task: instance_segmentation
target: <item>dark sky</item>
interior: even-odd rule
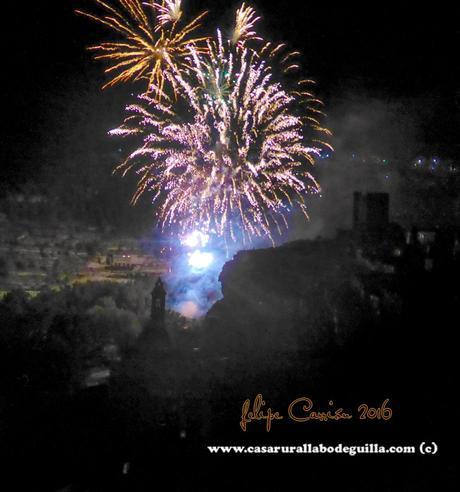
[[[342,6],[333,6],[328,2],[275,1],[258,0],[254,2],[263,18],[259,28],[265,35],[275,40],[282,40],[303,51],[306,74],[317,80],[320,94],[329,105],[350,91],[361,91],[384,100],[411,98],[422,105],[427,98],[435,102],[426,134],[430,144],[454,147],[458,131],[455,103],[458,111],[458,11],[451,2],[412,5],[407,2],[370,2],[364,7],[358,2],[342,2]],[[119,123],[120,112],[116,109],[125,105],[126,90],[115,89],[102,92],[100,86],[104,79],[100,66],[92,61],[85,47],[95,40],[104,39],[105,32],[72,12],[77,7],[92,7],[92,0],[45,0],[9,3],[3,7],[3,67],[2,85],[4,114],[2,120],[2,167],[7,179],[13,180],[45,165],[51,148],[66,144],[75,125],[87,125],[86,131],[80,133],[81,146],[93,146],[111,125]],[[209,7],[212,27],[230,21],[233,6],[224,0],[190,0],[185,4],[192,12]]]

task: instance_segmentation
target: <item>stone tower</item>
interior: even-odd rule
[[[163,282],[161,278],[159,278],[151,294],[152,298],[151,309],[151,320],[158,326],[164,326],[165,316],[166,295],[166,291]]]

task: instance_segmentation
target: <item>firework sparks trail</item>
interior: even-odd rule
[[[199,51],[199,44],[207,39],[203,37],[193,37],[192,33],[198,29],[206,12],[202,13],[185,25],[179,24],[182,19],[182,0],[164,0],[160,3],[155,3],[151,0],[143,3],[139,0],[116,0],[117,6],[112,6],[108,0],[93,0],[105,13],[98,15],[78,10],[78,14],[85,16],[109,29],[119,36],[122,40],[106,42],[90,47],[90,50],[95,52],[95,59],[108,62],[109,66],[105,71],[111,78],[104,86],[104,88],[115,86],[120,83],[131,82],[147,78],[147,93],[151,88],[156,87],[156,97],[162,92],[167,73],[173,71],[177,72],[183,69],[185,60],[188,54],[188,45],[194,45]]]
[[[233,241],[250,242],[252,237],[268,237],[273,241],[273,229],[281,234],[288,224],[286,216],[293,208],[299,207],[307,217],[306,196],[319,191],[319,186],[308,170],[320,150],[320,140],[312,146],[305,144],[305,118],[297,115],[299,106],[305,96],[301,88],[304,82],[299,83],[298,95],[286,92],[280,84],[273,81],[273,75],[268,62],[244,46],[232,47],[232,42],[224,43],[218,30],[217,41],[207,41],[207,50],[203,53],[191,45],[187,62],[189,67],[185,72],[173,69],[165,75],[176,89],[176,98],[170,97],[157,87],[163,96],[161,102],[147,94],[140,96],[141,102],[129,107],[129,115],[122,126],[110,133],[123,136],[141,135],[144,143],[119,167],[125,174],[133,168],[140,177],[138,188],[133,198],[135,203],[144,192],[151,192],[156,206],[158,222],[162,228],[174,228],[180,235],[198,228],[205,233],[213,233]],[[311,124],[314,130],[328,133],[318,125]]]
[[[261,18],[257,15],[255,10],[244,3],[236,12],[235,24],[230,39],[232,46],[240,48],[245,47],[252,50],[254,54],[262,58],[266,55],[273,65],[276,60],[283,73],[288,73],[300,68],[298,64],[291,61],[296,57],[300,55],[300,52],[296,51],[284,54],[286,47],[284,43],[274,45],[270,42],[266,42],[263,38],[259,36],[254,28]],[[259,42],[263,42],[262,47]]]
[[[154,4],[159,13],[158,20],[162,26],[170,23],[178,22],[182,16],[182,0],[166,0],[161,4]]]
[[[232,36],[232,44],[235,45],[243,46],[245,42],[252,40],[263,40],[257,34],[254,29],[256,24],[260,19],[252,7],[246,6],[244,2],[236,14],[236,20]]]
[[[255,10],[244,3],[236,12],[236,18],[230,41],[232,45],[238,49],[246,48],[252,51],[255,56],[262,59],[266,58],[272,67],[276,66],[283,76],[290,76],[297,73],[301,68],[297,58],[302,54],[298,51],[286,52],[287,48],[286,43],[275,44],[266,41],[256,33],[255,27],[261,18],[257,15]],[[289,91],[290,94],[300,101],[303,106],[307,109],[307,115],[303,116],[304,120],[316,131],[321,134],[332,135],[329,131],[322,126],[319,120],[325,115],[321,109],[323,103],[313,93],[308,87],[316,83],[312,80],[296,81]],[[333,150],[329,143],[321,139],[313,139],[315,143]],[[284,82],[289,85],[288,80],[285,78]],[[262,46],[259,42],[263,42]]]

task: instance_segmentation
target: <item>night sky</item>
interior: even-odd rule
[[[318,81],[318,91],[328,107],[350,91],[361,92],[390,101],[410,98],[423,106],[430,100],[430,117],[422,122],[426,144],[443,149],[445,155],[458,157],[457,145],[459,93],[456,72],[458,68],[458,10],[449,2],[413,7],[401,2],[370,3],[363,8],[358,2],[334,6],[324,2],[271,2],[258,0],[254,3],[263,18],[258,29],[270,39],[287,41],[293,48],[303,50],[304,74]],[[59,149],[64,146],[97,149],[109,129],[119,123],[126,97],[134,88],[99,90],[104,80],[101,65],[94,62],[85,47],[98,40],[107,39],[104,30],[73,14],[75,8],[93,7],[91,0],[47,0],[39,2],[16,2],[4,7],[4,23],[11,30],[7,35],[4,29],[3,55],[5,68],[2,80],[4,114],[2,120],[2,168],[8,181],[15,182],[39,171],[51,160],[65,156]],[[224,0],[205,1],[190,0],[185,3],[188,10],[194,13],[203,8],[211,9],[209,28],[231,22],[233,6]],[[77,127],[85,128],[74,135]]]

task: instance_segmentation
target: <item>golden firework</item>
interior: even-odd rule
[[[162,92],[167,72],[181,70],[185,65],[185,59],[189,52],[188,46],[193,45],[199,50],[199,44],[207,39],[206,37],[193,37],[193,33],[200,27],[200,23],[206,12],[201,13],[190,22],[182,26],[182,0],[163,0],[162,3],[144,2],[137,0],[114,0],[115,6],[103,0],[94,0],[103,11],[100,15],[78,10],[77,13],[83,15],[108,28],[119,36],[121,40],[111,41],[92,46],[88,49],[95,52],[95,59],[108,62],[109,67],[104,71],[112,77],[103,87],[111,87],[121,83],[136,81],[143,79],[147,80],[146,94],[155,91],[157,97]]]
[[[236,12],[236,20],[232,35],[232,45],[242,45],[245,41],[254,40],[262,40],[258,36],[254,29],[256,23],[261,19],[257,15],[255,10],[252,7],[246,6],[244,2],[241,7]]]

